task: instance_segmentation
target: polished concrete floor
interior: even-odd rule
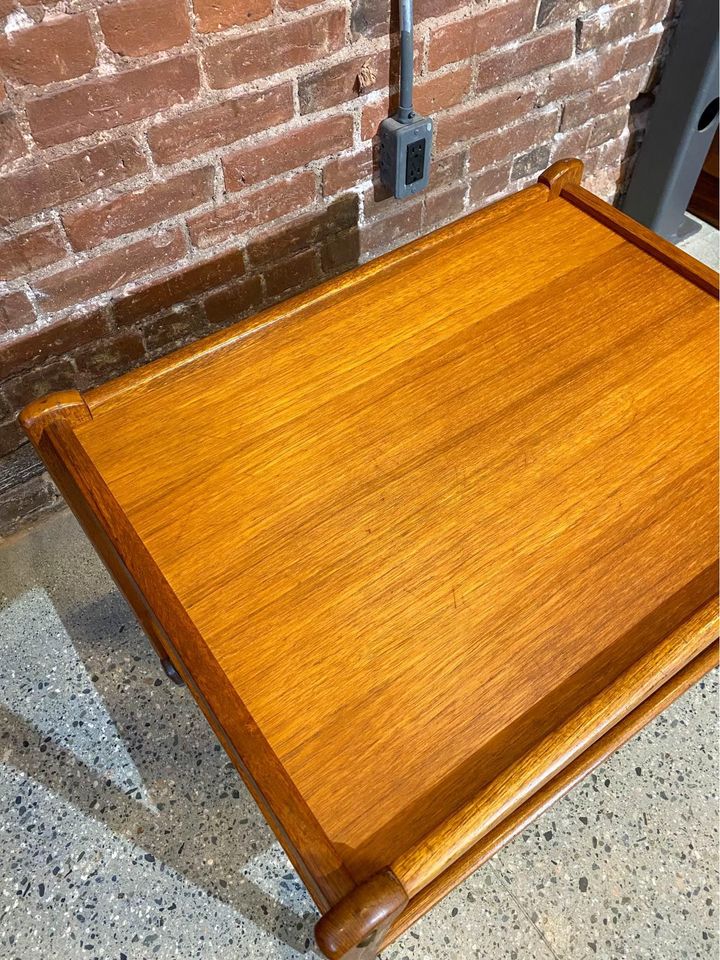
[[[160,671],[155,655],[71,516],[65,511],[49,516],[0,547],[0,960],[151,960],[241,960],[246,957],[279,960],[312,956],[313,905],[186,690],[172,685]],[[461,886],[383,955],[390,960],[576,960],[671,960],[718,957],[718,678],[713,675],[692,689],[573,792]],[[717,234],[704,231],[684,244],[713,263],[717,255]]]

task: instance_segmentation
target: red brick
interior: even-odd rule
[[[461,102],[468,93],[471,85],[472,73],[471,67],[467,65],[417,84],[414,91],[414,107],[421,114],[431,115],[442,109],[448,108]],[[375,135],[382,120],[397,109],[398,95],[394,95],[364,106],[362,117],[362,139],[367,140]]]
[[[57,356],[107,335],[107,318],[104,310],[98,310],[82,315],[76,315],[29,331],[5,343],[0,351],[0,382],[24,369],[37,366],[52,357]]]
[[[655,33],[644,37],[632,40],[626,45],[622,66],[623,71],[631,70],[637,67],[644,66],[652,64],[654,60],[661,42],[663,38],[662,33]]]
[[[338,115],[262,141],[224,159],[223,165],[227,190],[236,191],[263,181],[283,172],[305,165],[313,160],[345,150],[353,145],[353,121],[350,115]]]
[[[478,141],[471,147],[469,155],[469,168],[471,172],[491,166],[496,166],[505,161],[532,148],[535,144],[542,143],[551,139],[557,130],[559,121],[559,115],[557,110],[540,114],[533,114],[499,133],[489,135]]]
[[[33,323],[36,319],[33,308],[26,294],[20,291],[0,297],[0,335],[12,330],[16,330]]]
[[[359,263],[361,255],[361,246],[360,231],[357,226],[350,230],[335,236],[320,247],[321,260],[322,268],[326,275],[333,275],[351,268]]]
[[[0,280],[11,280],[32,272],[65,257],[66,251],[58,229],[54,224],[45,224],[0,244]]]
[[[380,89],[390,83],[390,52],[386,50],[371,54],[365,54],[321,69],[299,80],[298,87],[301,114],[306,114],[348,101],[361,94]],[[376,80],[360,89],[358,75],[363,68],[375,75]]]
[[[266,130],[291,118],[294,112],[292,86],[288,83],[259,92],[252,92],[239,97],[184,113],[176,118],[158,124],[149,129],[148,140],[154,158],[157,163],[166,164],[197,155],[248,136],[261,130]]]
[[[29,101],[27,112],[33,136],[41,147],[65,142],[95,132],[109,129],[152,115],[167,107],[192,100],[199,90],[199,71],[194,56],[186,55],[116,74],[82,82],[70,88]]]
[[[314,245],[332,242],[335,237],[357,226],[359,207],[358,197],[353,194],[338,198],[320,210],[294,218],[279,229],[274,225],[255,238],[248,244],[247,251],[250,263],[254,266],[264,268],[267,264],[281,262]]]
[[[272,13],[272,0],[194,0],[194,7],[197,29],[201,32],[212,32],[262,19]]]
[[[13,160],[23,155],[26,151],[25,144],[14,114],[8,111],[0,114],[0,166]]]
[[[525,76],[542,67],[571,57],[574,49],[575,35],[573,27],[564,27],[552,32],[537,34],[514,48],[490,54],[482,59],[478,64],[477,87],[479,91],[507,82],[518,77]]]
[[[521,180],[533,175],[537,175],[548,168],[551,151],[551,144],[540,144],[535,146],[524,154],[515,157],[512,164],[510,177],[511,181]]]
[[[305,289],[318,282],[319,276],[318,257],[315,250],[307,250],[267,270],[265,275],[267,296],[276,297],[286,294],[292,290]]]
[[[204,313],[199,305],[193,305],[181,309],[175,310],[163,315],[151,318],[143,326],[143,334],[148,352],[158,355],[168,352],[172,348],[176,348],[186,342],[199,338],[208,332]]]
[[[537,18],[537,26],[542,27],[548,24],[564,22],[575,22],[578,15],[596,9],[607,2],[607,0],[540,0]]]
[[[69,389],[75,386],[75,371],[67,359],[54,361],[39,369],[34,369],[21,374],[4,384],[3,390],[7,399],[16,410],[20,410],[31,401],[55,391]]]
[[[410,237],[417,234],[421,228],[422,210],[422,203],[419,198],[412,202],[406,202],[399,205],[395,211],[384,217],[373,220],[362,229],[360,240],[362,253],[376,253],[388,247],[398,245],[400,241],[407,241]]]
[[[213,165],[188,171],[164,182],[158,182],[123,195],[106,203],[100,203],[72,212],[63,214],[63,222],[73,247],[77,250],[85,250],[111,238],[135,231],[194,208],[213,197],[215,171]]]
[[[241,194],[238,199],[211,212],[200,215],[188,221],[190,236],[194,245],[202,249],[225,240],[232,236],[241,234],[254,227],[310,205],[315,198],[315,176],[308,171],[296,175],[286,180],[273,183]]]
[[[39,211],[88,194],[102,186],[108,186],[145,171],[146,162],[138,146],[133,140],[125,139],[114,142],[101,144],[78,153],[41,163],[0,179],[0,225]]]
[[[268,76],[315,60],[340,49],[344,42],[345,20],[344,10],[335,9],[224,41],[205,48],[203,56],[210,85],[215,88],[226,88],[255,79]]]
[[[640,0],[632,0],[628,3],[604,6],[598,11],[580,17],[577,24],[578,34],[578,51],[585,51],[608,43],[612,43],[637,32],[641,27],[643,10]]]
[[[470,183],[470,207],[484,206],[489,198],[503,192],[508,188],[512,163],[508,162],[497,167],[488,168],[473,178]]]
[[[226,326],[245,316],[249,311],[256,310],[262,302],[263,295],[261,281],[259,276],[255,276],[225,289],[211,294],[205,299],[205,311],[208,322],[214,326]]]
[[[59,310],[88,300],[139,278],[158,269],[170,266],[186,253],[185,242],[181,231],[175,230],[146,239],[82,262],[52,275],[37,283],[38,301],[47,312]]]
[[[575,126],[579,126],[603,114],[611,112],[623,106],[627,106],[638,94],[642,81],[644,70],[640,69],[622,75],[614,80],[601,85],[596,89],[566,101],[563,115],[562,130]]]
[[[218,256],[193,265],[160,280],[147,285],[116,302],[113,309],[113,316],[118,325],[130,324],[177,305],[237,279],[241,278],[245,272],[243,250],[232,250]]]
[[[645,0],[644,7],[644,18],[643,23],[646,28],[657,23],[663,22],[673,12],[676,7],[675,0]]]
[[[463,215],[466,188],[465,184],[457,184],[454,186],[448,187],[440,191],[435,191],[425,197],[425,204],[424,227],[430,228]]]
[[[322,0],[280,0],[280,4],[283,10],[290,11],[296,11],[316,4],[322,2]]]
[[[369,144],[358,152],[349,156],[340,157],[329,161],[325,166],[323,172],[323,194],[327,197],[346,189],[370,177],[373,169],[373,151]]]
[[[589,136],[592,128],[592,124],[588,124],[582,127],[561,132],[555,136],[552,146],[551,161],[570,158],[584,158],[588,145]]]
[[[534,95],[532,91],[518,88],[489,96],[483,101],[447,115],[439,117],[437,121],[436,148],[438,152],[442,152],[454,143],[474,139],[509,123],[521,117],[530,115],[533,107]]]
[[[548,76],[538,88],[537,103],[542,105],[579,94],[584,91],[592,89],[612,78],[621,70],[624,54],[624,47],[613,47],[601,52],[595,52],[553,68]]]
[[[32,475],[13,486],[5,493],[0,494],[0,536],[11,534],[17,531],[20,525],[32,517],[36,517],[50,509],[62,505],[56,488],[45,472],[38,475]],[[18,429],[14,421],[12,426]]]
[[[118,376],[135,366],[145,355],[145,348],[141,335],[135,331],[122,331],[111,339],[92,344],[75,352],[73,357],[78,373],[76,387],[81,390],[86,390],[112,377]]]
[[[16,9],[17,5],[16,0],[0,0],[0,17],[5,17]]]
[[[138,57],[183,45],[190,37],[190,26],[184,0],[120,0],[122,1],[98,7],[98,16],[108,47],[116,53],[128,57]]]
[[[39,24],[14,31],[0,38],[0,69],[9,77],[19,82],[38,85],[75,78],[83,75],[96,65],[96,49],[85,14],[48,16]]]
[[[455,186],[463,177],[466,155],[466,151],[459,151],[450,155],[439,158],[433,164],[431,168],[431,189],[436,190],[441,187]]]
[[[446,64],[461,61],[496,47],[501,46],[530,32],[534,24],[535,6],[534,0],[516,0],[503,5],[496,5],[471,17],[462,19],[432,32],[429,51],[429,68],[434,70]]]
[[[370,37],[387,36],[389,28],[397,30],[397,14],[396,5],[389,0],[354,0],[352,7],[351,27],[355,37]],[[414,15],[416,24],[428,18],[442,16],[463,5],[464,0],[416,0],[414,7]]]
[[[612,113],[597,118],[592,124],[590,136],[588,142],[588,147],[593,148],[610,140],[614,140],[622,134],[628,123],[628,111],[626,107],[621,107],[620,109]]]

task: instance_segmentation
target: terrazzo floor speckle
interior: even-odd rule
[[[148,642],[70,514],[60,511],[0,547],[0,960],[192,960],[283,960],[313,956],[314,906],[188,692],[167,681]],[[718,956],[718,685],[715,673],[687,693],[582,784],[457,889],[383,954],[384,960],[680,960]],[[717,235],[702,234],[703,252],[711,261],[717,250]]]

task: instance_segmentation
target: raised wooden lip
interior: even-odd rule
[[[402,929],[404,916],[415,915],[425,895],[445,875],[460,883],[465,863],[477,865],[502,844],[491,839],[502,834],[504,842],[533,817],[522,812],[542,808],[592,767],[593,757],[603,757],[652,716],[652,704],[664,701],[659,691],[680,688],[691,663],[701,663],[717,633],[717,612],[711,600],[680,627],[459,810],[373,879],[356,884],[182,607],[84,449],[75,428],[91,420],[101,407],[139,386],[232,345],[280,319],[297,318],[318,303],[441,242],[503,218],[518,215],[528,206],[564,198],[711,294],[718,297],[718,275],[580,188],[580,161],[561,161],[544,173],[540,184],[412,243],[334,281],[260,314],[253,325],[240,324],[83,395],[71,390],[28,405],[20,420],[80,522],[88,528],[87,511],[92,514],[162,629],[169,656],[216,731],[324,915],[317,937],[328,957],[368,958]],[[89,535],[117,579],[112,563],[89,529]]]

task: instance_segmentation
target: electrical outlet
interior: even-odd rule
[[[432,145],[432,122],[430,118],[417,116],[411,122],[405,123],[401,122],[394,117],[385,119],[380,126],[379,137],[379,157],[381,181],[393,194],[397,199],[416,194],[427,186],[429,178],[431,149]]]

